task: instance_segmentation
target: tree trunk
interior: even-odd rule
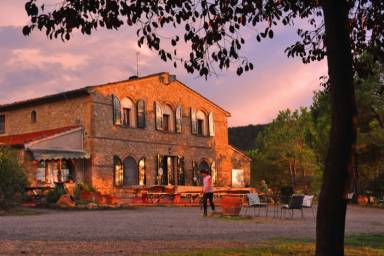
[[[316,233],[316,256],[344,256],[344,244],[345,222],[347,199],[347,194],[353,170],[352,161],[356,139],[356,107],[353,83],[352,56],[349,38],[349,30],[347,22],[348,12],[348,8],[346,0],[340,0],[336,1],[328,0],[323,0],[321,3],[323,8],[326,34],[325,41],[327,48],[328,71],[330,82],[331,116],[332,126],[328,151],[325,163],[325,170],[323,176],[323,182],[319,199]]]

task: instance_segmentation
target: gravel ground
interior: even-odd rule
[[[147,207],[121,210],[79,211],[40,210],[42,214],[27,216],[14,216],[0,217],[0,255],[14,255],[18,254],[37,255],[100,255],[104,254],[113,255],[140,255],[144,253],[155,254],[160,252],[185,250],[212,247],[222,247],[253,246],[260,241],[273,238],[314,238],[315,232],[315,223],[310,210],[306,209],[305,213],[306,219],[300,219],[298,213],[296,218],[292,220],[261,217],[244,220],[229,220],[216,217],[208,218],[203,218],[198,208],[160,207]],[[347,224],[347,234],[360,233],[384,233],[384,210],[380,209],[352,206],[348,209]]]

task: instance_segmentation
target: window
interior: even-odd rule
[[[164,104],[163,107],[163,122],[162,120],[163,129],[161,130],[169,132],[174,132],[175,130],[175,113],[172,107],[168,104]]]
[[[114,156],[114,182],[115,186],[122,186],[123,184],[123,174],[124,176],[123,170],[123,166],[122,162],[118,156]]]
[[[170,116],[168,114],[164,114],[163,117],[163,130],[168,132],[170,127],[169,126]]]
[[[203,136],[204,120],[200,119],[198,119],[197,122],[197,129],[198,127],[197,132],[197,134],[201,136]]]
[[[126,97],[122,99],[121,103],[122,121],[122,125],[128,127],[136,127],[135,116],[135,106],[133,102],[130,98]]]
[[[203,111],[199,110],[200,111],[195,112],[195,122],[196,130],[194,134],[201,136],[207,136],[208,134],[208,123],[207,116]]]
[[[31,114],[31,122],[34,123],[37,121],[37,115],[36,111],[32,111]]]
[[[5,115],[0,115],[0,134],[3,133],[5,133]]]
[[[47,182],[46,181],[46,170],[47,164],[46,166],[46,161],[40,161],[38,164],[38,166],[35,178],[38,184]]]
[[[62,160],[61,165],[61,181],[63,182],[67,182],[71,180],[73,180],[73,171],[71,167],[72,166],[70,162],[66,160]]]
[[[142,100],[138,100],[137,105],[137,127],[140,128],[145,128],[146,124],[146,118],[145,113],[146,115],[145,108],[145,102]]]
[[[131,124],[130,118],[130,114],[131,110],[128,108],[123,108],[123,125],[126,126],[130,126]]]

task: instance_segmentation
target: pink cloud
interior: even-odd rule
[[[271,121],[279,111],[288,108],[297,108],[301,106],[308,106],[311,102],[313,91],[320,88],[318,78],[326,73],[326,66],[325,61],[304,66],[298,59],[287,59],[283,52],[284,48],[294,41],[294,34],[291,28],[277,30],[276,39],[263,42],[258,44],[250,32],[245,35],[248,41],[242,53],[255,63],[255,70],[239,77],[234,73],[235,65],[229,71],[219,72],[219,77],[213,76],[206,81],[196,75],[187,74],[183,68],[179,67],[175,69],[171,63],[165,63],[160,60],[157,53],[145,48],[138,48],[134,29],[125,28],[118,31],[98,31],[91,36],[84,36],[78,33],[74,34],[72,41],[64,43],[59,40],[49,41],[43,33],[34,33],[29,37],[22,36],[21,27],[27,20],[24,10],[24,1],[2,0],[2,6],[0,10],[0,41],[5,46],[0,49],[0,104],[44,95],[94,84],[123,80],[136,73],[136,52],[140,52],[140,74],[147,74],[168,71],[177,74],[178,78],[190,86],[232,113],[232,117],[228,120],[230,125],[245,125],[251,123],[265,123]],[[188,54],[188,45],[178,46],[178,51],[183,55]],[[10,19],[8,13],[14,14]]]

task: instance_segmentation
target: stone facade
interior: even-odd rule
[[[5,113],[6,121],[6,134],[0,134],[0,136],[25,133],[54,128],[75,125],[84,127],[84,148],[91,154],[91,159],[86,161],[86,167],[84,171],[84,179],[103,192],[110,193],[119,189],[114,186],[114,157],[118,157],[123,161],[128,157],[133,157],[137,163],[141,159],[145,159],[145,169],[146,185],[155,185],[158,169],[158,155],[167,156],[182,156],[184,160],[185,185],[192,185],[193,181],[192,172],[193,162],[198,164],[205,160],[210,166],[214,163],[217,174],[216,186],[231,186],[231,169],[244,169],[245,184],[250,184],[250,159],[240,152],[228,145],[227,119],[230,114],[212,102],[208,100],[179,81],[171,79],[168,73],[162,73],[141,78],[86,88],[88,94],[68,99],[36,104],[19,108],[5,109],[0,106],[0,115]],[[127,96],[135,106],[138,100],[145,101],[145,128],[134,128],[113,124],[113,107],[112,94],[121,101]],[[177,133],[174,126],[171,132],[156,130],[156,118],[155,101],[169,107],[175,112],[177,107],[182,107],[182,120],[181,133]],[[191,108],[202,112],[206,114],[213,113],[215,136],[199,136],[192,134]],[[34,124],[30,120],[31,111],[37,111],[37,120]]]

